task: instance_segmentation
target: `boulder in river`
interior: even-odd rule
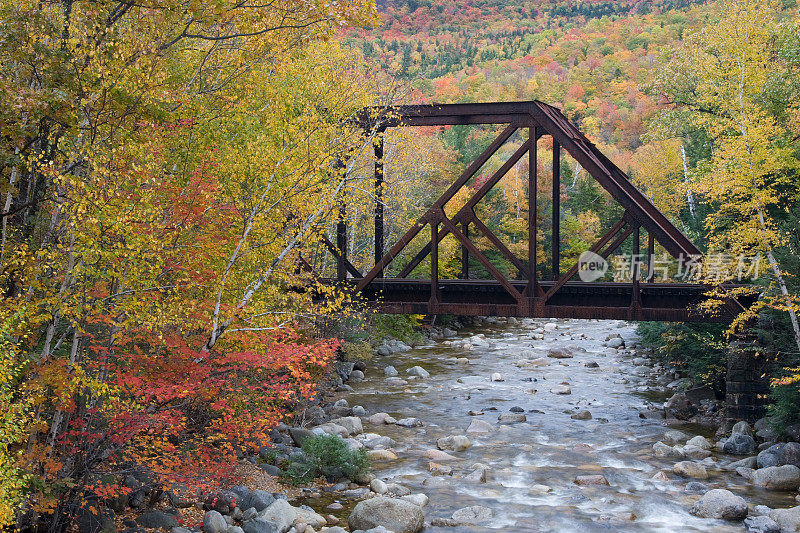
[[[453,513],[452,518],[455,521],[460,525],[473,525],[490,520],[493,516],[493,512],[490,508],[482,506],[471,506],[459,509]]]
[[[421,421],[418,418],[410,417],[402,419],[395,421],[396,425],[409,428],[415,427],[419,427],[423,425]]]
[[[691,461],[683,461],[676,463],[673,467],[673,472],[681,476],[696,479],[706,479],[709,477],[706,469],[704,465]]]
[[[393,424],[397,422],[396,420],[387,413],[383,412],[379,412],[372,415],[367,419],[369,423],[374,425]]]
[[[586,410],[582,410],[572,414],[570,418],[576,420],[588,420],[592,419],[592,415],[590,411]]]
[[[759,453],[757,457],[757,464],[758,468],[763,468],[771,466],[780,466],[790,464],[800,467],[800,444],[792,441],[787,443],[781,443],[773,445]]]
[[[781,529],[780,525],[768,516],[755,516],[746,518],[744,522],[745,526],[747,529],[748,533],[781,533]]]
[[[468,428],[466,429],[466,433],[475,435],[486,434],[492,433],[495,429],[493,425],[485,421],[478,419],[473,419],[470,424]]]
[[[350,416],[348,417],[344,417],[331,420],[330,423],[338,425],[344,427],[347,431],[349,435],[357,435],[363,433],[363,427],[362,422],[360,418],[356,416]]]
[[[524,414],[514,413],[507,414],[503,414],[498,417],[499,424],[512,424],[526,422],[527,418]]]
[[[567,348],[562,347],[560,348],[550,348],[548,351],[547,356],[551,358],[563,359],[566,358],[573,358],[574,356],[571,350]]]
[[[773,490],[796,490],[800,484],[800,468],[794,465],[783,465],[763,468],[755,470],[753,474],[753,483],[758,486]]]
[[[744,433],[734,433],[724,442],[722,451],[725,453],[735,455],[752,455],[757,450],[757,446],[752,436]]]
[[[736,521],[744,519],[748,513],[748,507],[746,501],[742,498],[725,489],[712,489],[705,493],[695,505],[691,508],[691,513],[697,516],[705,518],[722,519],[732,521]]]
[[[432,461],[442,461],[457,460],[457,458],[443,451],[435,449],[428,449],[423,452],[423,457],[424,457]]]
[[[551,388],[550,391],[552,394],[561,395],[570,395],[571,393],[571,388],[567,385],[560,384]]]
[[[574,483],[580,486],[605,485],[609,485],[608,480],[602,475],[597,474],[593,475],[585,475],[577,476]]]
[[[684,454],[682,450],[678,448],[668,445],[658,440],[653,446],[653,451],[656,457],[669,458],[683,458]]]
[[[795,507],[784,509],[775,509],[770,512],[769,517],[779,525],[781,532],[796,532],[800,531],[800,506],[795,506]]]
[[[463,451],[471,447],[472,443],[468,437],[461,435],[449,435],[451,436],[444,437],[437,440],[437,447],[441,450],[449,450],[457,452]]]
[[[685,393],[680,392],[675,394],[666,401],[664,405],[664,408],[667,418],[674,418],[680,420],[688,420],[698,412],[697,407],[691,403]]]
[[[407,368],[406,373],[412,376],[417,376],[424,379],[429,377],[430,373],[418,365],[413,367],[408,369]]]
[[[367,530],[382,526],[396,533],[416,533],[422,530],[424,521],[424,514],[421,507],[405,500],[378,496],[358,503],[353,510],[348,519],[348,524],[351,530]]]

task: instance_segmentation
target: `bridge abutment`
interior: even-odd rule
[[[729,344],[727,360],[726,391],[726,419],[733,422],[744,420],[752,423],[765,415],[769,391],[769,384],[766,377],[768,361],[766,356],[759,352],[755,337],[749,336],[736,339]]]

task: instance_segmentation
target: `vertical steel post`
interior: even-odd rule
[[[429,311],[432,315],[436,313],[434,306],[438,304],[438,281],[439,283],[438,270],[439,265],[438,256],[438,231],[439,221],[432,217],[429,221],[431,228],[431,250],[430,254],[431,260],[431,293],[429,303]]]
[[[340,282],[346,279],[348,274],[345,262],[347,257],[347,234],[346,211],[346,206],[343,200],[340,205],[339,210],[336,231],[336,243],[339,253],[339,257],[337,260],[337,278]]]
[[[530,141],[529,156],[528,212],[528,248],[529,276],[527,289],[529,298],[533,298],[537,296],[538,292],[538,287],[536,257],[536,232],[537,210],[536,202],[537,198],[537,146],[536,127],[529,127],[529,137]]]
[[[553,146],[552,187],[553,185],[552,194],[552,278],[554,281],[558,280],[560,273],[560,145],[558,141],[553,138]]]
[[[641,307],[640,278],[640,225],[636,222],[634,228],[633,234],[632,261],[633,270],[632,287],[632,301],[631,306],[636,313]],[[632,318],[636,318],[635,313]]]
[[[469,279],[469,252],[466,246],[462,245],[461,248],[461,279]],[[469,222],[462,222],[462,232],[466,238],[469,238]]]
[[[654,280],[654,237],[652,233],[648,231],[648,271],[647,282],[651,284]]]
[[[384,165],[383,161],[384,153],[384,139],[383,134],[379,134],[374,149],[375,204],[374,217],[374,261],[376,265],[382,260],[384,248],[384,206],[383,199]],[[377,277],[380,278],[384,275],[383,270],[378,272]]]

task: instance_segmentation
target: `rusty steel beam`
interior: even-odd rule
[[[451,221],[450,221],[442,209],[438,214],[438,220],[448,227],[450,231],[463,245],[467,247],[470,252],[490,273],[508,292],[518,303],[522,299],[522,295],[516,289],[485,256],[482,252],[458,230],[457,226]]]
[[[474,217],[474,208],[502,178],[522,157],[528,149],[529,144],[526,142],[518,149],[512,155],[473,195],[459,210],[451,219],[456,223],[471,222]],[[425,258],[430,252],[430,241],[416,255],[401,271],[398,277],[407,277]],[[440,241],[450,232],[447,228],[443,228],[440,232],[438,237]]]
[[[359,283],[358,292],[376,278],[385,268],[419,232],[425,224],[425,220],[433,213],[442,208],[456,193],[489,159],[513,134],[518,128],[514,125],[508,125],[501,133],[480,156],[469,165],[461,175],[433,205],[414,225],[364,277]]]
[[[322,241],[323,245],[327,248],[337,261],[337,278],[344,279],[338,275],[338,269],[340,264],[355,278],[361,278],[362,274],[347,258],[340,255],[339,250],[328,238],[324,233],[321,233]]]

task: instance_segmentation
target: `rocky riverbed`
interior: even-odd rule
[[[610,531],[800,531],[800,508],[793,508],[800,478],[792,448],[774,447],[757,459],[759,439],[747,424],[736,425],[731,436],[715,439],[718,404],[669,390],[686,385],[670,371],[653,364],[645,350],[639,349],[634,325],[615,321],[485,319],[458,332],[444,328],[430,344],[413,348],[394,342],[378,348],[379,355],[347,382],[354,390],[342,387],[333,415],[361,414],[362,430],[358,434],[329,420],[315,430],[342,434],[355,447],[369,448],[375,477],[368,490],[334,493],[332,497],[304,500],[322,514],[329,501],[352,508],[353,498],[364,503],[349,515],[351,530],[382,525],[397,531],[416,531],[423,522],[426,531]],[[407,505],[397,509],[396,500],[419,505],[423,515]],[[762,424],[762,436],[772,437]]]
[[[366,364],[341,363],[335,392],[324,403],[301,412],[299,426],[278,428],[264,457],[277,454],[284,461],[303,454],[295,446],[314,434],[338,435],[353,449],[365,449],[372,460],[372,473],[305,490],[289,503],[279,495],[239,487],[215,497],[202,525],[207,533],[297,533],[358,531],[408,533],[418,532],[534,531],[538,532],[645,531],[761,532],[800,531],[800,509],[796,500],[800,478],[800,443],[774,443],[776,436],[762,419],[752,428],[742,421],[731,427],[723,423],[719,404],[708,391],[688,388],[687,380],[654,362],[639,345],[633,324],[615,321],[486,319],[476,319],[468,327],[432,328],[430,342],[413,348],[395,340],[378,347],[375,359]],[[272,476],[281,473],[277,467],[250,459]]]

